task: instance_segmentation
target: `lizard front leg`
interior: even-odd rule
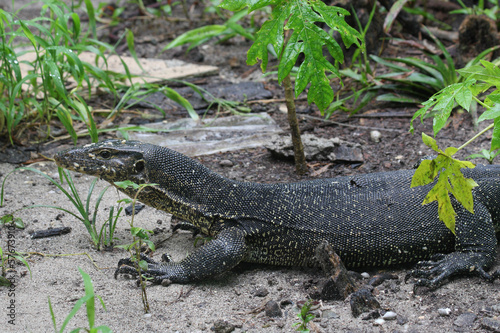
[[[147,277],[151,277],[153,283],[161,283],[163,280],[167,279],[174,283],[187,283],[222,273],[234,267],[245,257],[247,250],[245,242],[245,232],[241,229],[237,227],[225,228],[218,234],[216,238],[199,248],[178,263],[173,262],[159,263],[147,258],[148,268],[143,274]],[[120,274],[126,273],[137,276],[137,271],[134,267],[134,263],[129,259],[123,259],[119,261],[117,270],[115,272],[115,278]]]

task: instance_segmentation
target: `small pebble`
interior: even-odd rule
[[[370,137],[373,142],[380,142],[381,137],[381,133],[378,131],[376,130],[374,130],[370,132]]]
[[[261,287],[257,289],[253,292],[254,296],[259,297],[263,297],[267,296],[269,292],[266,288],[262,287]]]
[[[362,272],[364,273],[361,273],[361,276],[366,279],[370,278],[370,274],[366,272]]]
[[[230,160],[226,159],[219,161],[219,165],[223,167],[231,167],[235,164]]]
[[[279,305],[276,301],[272,301],[272,300],[268,302],[267,302],[265,306],[265,310],[266,316],[271,317],[282,317],[283,314]]]
[[[327,309],[322,311],[321,316],[322,318],[331,319],[339,319],[340,317],[340,315],[336,313],[332,310],[331,309]]]
[[[500,332],[500,321],[492,318],[483,318],[481,323],[481,327],[487,330],[494,332]]]
[[[374,320],[373,324],[375,325],[373,326],[380,326],[384,324],[385,322],[385,320],[381,318],[377,318],[379,319]]]
[[[452,312],[450,308],[439,308],[438,310],[438,314],[441,316],[449,316],[451,313]]]
[[[382,317],[382,319],[387,320],[395,320],[397,318],[397,314],[396,313],[392,311],[389,311],[385,313]]]

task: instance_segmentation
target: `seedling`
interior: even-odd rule
[[[499,154],[500,154],[500,150],[497,150],[493,152],[492,152],[488,150],[484,149],[478,154],[473,154],[468,156],[467,158],[472,159],[477,158],[481,158],[486,160],[490,163],[488,164],[493,164],[493,161],[495,157]]]
[[[4,254],[2,248],[0,247],[1,270],[0,281],[0,286],[9,286],[13,283],[8,279],[6,277],[7,273],[10,269],[11,264],[10,262],[11,260],[15,260],[19,261],[25,265],[28,269],[30,273],[30,278],[31,276],[31,272],[30,267],[24,256],[17,252]]]
[[[142,271],[147,271],[148,264],[145,260],[141,259],[141,252],[142,244],[144,243],[148,246],[150,250],[154,251],[155,247],[153,242],[148,238],[153,231],[134,226],[135,209],[137,198],[140,192],[149,186],[154,186],[158,184],[141,184],[139,185],[131,181],[125,181],[121,182],[115,182],[115,185],[121,188],[133,187],[136,191],[135,195],[132,201],[132,216],[130,221],[131,233],[133,237],[133,242],[129,244],[117,246],[131,252],[133,258],[131,259],[137,263],[136,267],[139,278],[139,282],[141,287],[143,305],[145,313],[150,313],[150,307],[147,297],[145,280],[149,279],[142,276]]]
[[[6,181],[9,175],[20,170],[26,170],[37,173],[47,179],[59,189],[67,197],[77,210],[77,213],[68,210],[58,206],[48,205],[33,205],[21,208],[25,209],[43,207],[56,209],[67,213],[73,216],[82,222],[85,226],[88,232],[92,242],[99,251],[102,245],[108,246],[112,243],[117,220],[123,208],[118,203],[116,216],[114,214],[115,210],[114,206],[111,210],[108,218],[102,226],[98,229],[97,218],[98,209],[102,199],[109,186],[102,190],[99,194],[93,209],[93,214],[91,213],[90,204],[95,185],[98,179],[95,177],[90,186],[85,203],[82,201],[69,171],[60,169],[59,168],[61,184],[48,175],[34,168],[28,167],[20,167],[9,173],[3,180],[0,196],[0,206],[3,206],[4,190]],[[19,218],[14,218],[13,214],[8,214],[0,221],[19,221]],[[67,183],[71,192],[67,191],[62,185],[64,179]],[[109,228],[105,229],[106,225]]]
[[[57,328],[56,319],[54,314],[50,297],[48,299],[49,308],[54,328],[54,332],[58,333],[63,333],[70,320],[74,317],[82,305],[85,304],[87,312],[87,316],[89,327],[87,328],[77,328],[71,331],[71,333],[75,333],[84,330],[88,332],[95,333],[99,332],[106,333],[111,333],[112,331],[108,326],[102,325],[95,328],[95,297],[97,297],[106,312],[106,308],[102,299],[99,295],[95,295],[92,281],[89,275],[79,268],[78,269],[83,278],[85,289],[85,295],[77,301],[69,314],[68,314],[59,331]]]
[[[307,300],[303,305],[300,310],[300,311],[297,315],[298,319],[299,318],[300,322],[296,323],[295,323],[291,326],[299,326],[295,329],[300,332],[310,332],[310,331],[307,327],[308,322],[315,318],[314,314],[310,313],[311,308],[313,304],[313,300]]]

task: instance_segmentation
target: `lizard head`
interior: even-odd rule
[[[145,169],[146,165],[143,155],[144,148],[142,143],[136,141],[114,140],[107,140],[101,142],[89,144],[84,146],[71,149],[57,153],[54,157],[56,164],[60,167],[86,174],[99,177],[109,182],[130,180],[138,184],[147,182]]]

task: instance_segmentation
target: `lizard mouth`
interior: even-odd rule
[[[70,150],[68,151],[63,151],[58,153],[54,155],[54,159],[58,167],[64,168],[69,170],[91,175],[99,176],[101,172],[98,172],[102,169],[94,165],[88,165],[89,161],[87,160],[80,159],[72,153],[75,151]]]

